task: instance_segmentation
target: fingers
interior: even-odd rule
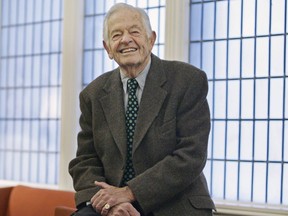
[[[95,185],[105,189],[111,187],[110,185],[104,182],[100,182],[96,181],[94,183]]]
[[[135,209],[131,203],[123,203],[119,204],[110,209],[110,210],[107,215],[108,216],[140,216],[140,213]]]

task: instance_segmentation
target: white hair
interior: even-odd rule
[[[122,9],[126,9],[137,12],[139,13],[142,19],[148,37],[150,37],[152,34],[152,30],[150,22],[150,20],[147,14],[142,8],[134,7],[128,4],[124,3],[117,3],[110,8],[106,15],[104,19],[103,26],[103,40],[107,43],[109,43],[108,36],[108,21],[112,15],[114,13]]]

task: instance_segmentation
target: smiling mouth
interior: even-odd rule
[[[120,49],[120,53],[125,54],[125,53],[129,53],[137,51],[137,49],[135,48],[126,48],[121,50]]]

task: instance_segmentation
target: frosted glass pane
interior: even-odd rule
[[[266,77],[268,76],[269,66],[269,42],[268,38],[264,37],[266,38],[257,38],[256,41],[257,44],[255,45],[257,46],[256,53],[256,76],[259,77]]]
[[[102,0],[96,0],[98,1],[91,0],[85,0],[85,5],[84,3],[85,7],[85,15],[90,15],[94,13],[94,7],[95,9],[94,2],[97,4],[97,2],[99,2],[99,4],[103,2]],[[96,7],[98,10],[101,8],[100,6],[99,9],[98,8],[98,4]]]
[[[288,184],[283,184],[283,191],[282,189],[283,197],[283,205],[287,205],[288,203]],[[284,164],[283,175],[283,182],[288,182],[288,164]]]
[[[215,105],[214,110],[215,118],[225,118],[226,114],[226,82],[224,81],[219,81],[215,82],[215,84],[214,101],[215,99],[214,107]]]
[[[93,28],[94,22],[93,17],[89,17],[85,19],[84,36],[84,49],[92,49],[93,47],[93,42],[94,40],[93,35],[94,37],[93,32]]]
[[[191,40],[200,40],[201,38],[201,20],[202,10],[202,6],[201,4],[191,5],[191,23],[190,21]]]
[[[241,91],[242,89],[241,114],[242,118],[248,119],[252,119],[254,114],[253,115],[254,103],[254,81],[252,80],[243,80],[242,82],[242,86]]]
[[[97,77],[103,73],[104,73],[103,68],[103,55],[107,55],[105,51],[104,50],[98,51],[96,50],[94,53],[94,68],[93,72],[94,74],[91,80]]]
[[[226,162],[226,191],[225,189],[226,194],[226,198],[230,200],[237,200],[238,176],[238,163],[234,162]]]
[[[284,154],[283,154],[284,156],[284,161],[288,161],[288,135],[287,137],[288,131],[288,121],[286,120],[284,124],[285,124],[284,133],[285,134],[284,139],[284,150],[283,148]]]
[[[284,37],[280,36],[276,36],[278,37],[271,37],[271,76],[283,76],[284,72],[284,60],[285,62],[284,55]]]
[[[211,181],[211,161],[209,160],[208,159],[204,168],[203,172],[206,178],[209,191],[211,191],[210,187]]]
[[[216,161],[214,161],[213,164],[213,175],[212,179],[213,183],[212,192],[213,197],[217,198],[221,198],[222,200],[224,193],[224,183],[223,185],[224,179],[224,162]]]
[[[243,0],[243,36],[252,36],[254,35],[255,23],[254,25],[255,15],[255,0]]]
[[[285,23],[285,1],[283,0],[278,0],[276,1],[274,0],[271,8],[272,10],[271,19],[272,19],[271,23],[272,22],[271,32],[272,34],[283,33],[284,31]]]
[[[94,44],[94,48],[103,48],[103,21],[104,17],[102,16],[98,16],[95,18],[94,29],[94,34],[93,38]]]
[[[226,154],[227,159],[233,159],[237,160],[238,159],[239,151],[239,122],[237,121],[231,121],[226,124],[228,124],[227,127],[227,156]]]
[[[6,108],[7,110],[6,105],[6,91],[1,89],[0,87],[0,119],[6,117]],[[1,134],[1,138],[3,136],[4,138],[4,134],[2,136]],[[1,148],[1,143],[0,146]],[[2,143],[4,143],[3,141]]]
[[[253,158],[253,132],[254,134],[253,127],[253,122],[251,121],[245,121],[241,122],[241,140],[240,159],[243,160],[252,160]]]
[[[227,95],[228,93],[228,99],[227,103],[228,107],[228,118],[239,118],[240,98],[240,81],[230,81],[228,84],[228,90]]]
[[[221,2],[217,2],[216,9],[216,38],[227,38],[227,28],[228,6],[228,1],[219,1]]]
[[[213,47],[213,43],[211,42],[206,42],[202,44],[202,56],[205,56],[205,58],[202,58],[202,68],[207,74],[208,79],[212,79],[213,77],[213,52],[214,48]]]
[[[205,5],[204,3],[204,7],[203,24],[203,39],[212,39],[214,36],[214,3],[206,3]]]
[[[231,78],[239,78],[240,76],[240,40],[230,40],[228,43],[228,53],[229,51],[228,58],[228,77]]]
[[[268,116],[268,80],[264,80],[264,79],[262,80],[256,80],[256,96],[255,100],[256,110],[255,117],[258,118],[267,118]]]
[[[252,183],[252,163],[249,163],[244,162],[240,163],[240,167],[239,186],[239,197],[240,201],[244,201],[247,202],[251,201]]]
[[[200,62],[201,56],[200,50],[201,46],[200,48],[200,43],[192,43],[190,46],[190,63],[195,66],[199,68],[201,68]]]
[[[214,149],[213,156],[215,158],[220,159],[224,158],[225,148],[225,122],[220,121],[216,121],[215,123],[214,121],[214,129],[213,133],[214,137],[213,144],[213,151]]]
[[[261,203],[265,203],[266,187],[266,164],[264,163],[254,163],[254,172],[253,191],[253,201],[256,202]]]
[[[254,39],[244,39],[246,40],[242,40],[242,77],[254,77]]]
[[[274,204],[278,204],[280,203],[281,185],[281,164],[269,164],[268,175],[268,188],[267,195],[268,195],[267,199],[268,203]]]
[[[288,82],[288,78],[285,79],[286,84],[285,91],[285,103],[284,101],[285,105],[285,111],[284,109],[285,115],[286,120],[288,117],[288,98],[287,100],[288,96],[288,87],[287,86]]]
[[[227,42],[225,41],[218,41],[216,42],[215,51],[215,78],[226,78],[226,74],[227,68],[226,70],[227,56]]]
[[[269,22],[270,24],[269,18],[270,4],[270,0],[260,0],[262,1],[257,1],[257,35],[265,35],[269,34]]]
[[[231,1],[229,2],[230,6],[230,10],[229,23],[229,37],[240,37],[241,35],[241,1]]]
[[[267,158],[267,126],[268,126],[266,121],[256,121],[255,124],[255,157],[254,155],[255,160],[266,160]]]
[[[269,134],[269,160],[272,161],[281,161],[282,159],[282,139],[283,131],[282,122],[280,121],[270,121]]]
[[[270,117],[273,118],[280,118],[280,120],[283,116],[283,92],[284,94],[283,87],[283,79],[279,79],[270,79]]]
[[[207,98],[209,106],[211,113],[211,115],[214,119],[214,116],[212,116],[214,111],[213,100],[213,96],[214,82],[210,81],[208,81],[208,84],[209,86]]]
[[[83,78],[82,82],[85,84],[88,84],[92,79],[92,69],[93,63],[92,59],[93,55],[91,54],[94,54],[90,51],[86,51],[85,53],[84,51],[84,56],[83,69],[84,73],[83,74]]]

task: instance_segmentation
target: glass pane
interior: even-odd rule
[[[227,159],[236,160],[239,158],[239,122],[237,121],[231,121],[227,123],[227,148],[227,156],[226,154]],[[224,132],[218,131],[218,133],[222,133]],[[216,142],[218,142],[217,140]]]
[[[270,80],[270,117],[273,118],[280,118],[280,120],[283,116],[283,92],[284,94],[283,87],[283,79],[277,78],[277,79],[275,78]]]
[[[222,198],[224,194],[224,183],[223,185],[224,179],[224,162],[218,161],[214,161],[213,164],[213,172],[212,177],[213,183],[211,184],[215,186],[213,187],[212,188],[212,193],[213,197],[218,198]]]
[[[258,118],[267,118],[268,116],[268,80],[266,79],[261,79],[257,80],[256,79],[255,88],[256,86],[255,106],[256,110],[255,111],[255,117]]]
[[[213,150],[214,150],[213,155],[214,158],[220,159],[224,158],[225,152],[225,122],[219,121],[215,122],[214,123],[214,133]]]
[[[271,37],[271,71],[270,69],[271,76],[283,76],[284,72],[284,60],[285,62],[284,55],[284,37],[282,36],[274,36],[276,37]]]
[[[259,77],[266,77],[268,76],[269,66],[269,39],[265,37],[263,38],[257,38],[256,41],[257,44],[255,45],[257,46],[256,51],[256,76]]]
[[[241,35],[241,1],[237,0],[239,1],[230,1],[229,4],[229,11],[230,9],[229,15],[230,13],[229,20],[229,37],[240,37]]]
[[[216,51],[215,49],[215,78],[226,78],[227,68],[227,42],[225,41],[217,41],[215,47]]]
[[[285,21],[285,0],[278,0],[276,1],[274,0],[271,8],[272,9],[271,20],[272,24],[271,29],[271,33],[274,34],[280,33],[284,33]]]
[[[214,95],[215,99],[214,110],[215,118],[225,118],[226,114],[226,82],[224,81],[218,81],[216,82],[215,83],[215,90]]]
[[[212,39],[214,36],[214,8],[215,4],[213,3],[207,3],[202,7],[204,7],[203,22],[203,39]]]
[[[243,80],[241,90],[242,90],[241,101],[241,114],[242,118],[248,119],[252,119],[254,116],[254,81],[252,80]]]
[[[251,200],[252,182],[252,163],[248,162],[242,162],[241,164],[240,162],[240,166],[239,183],[239,199],[246,202],[250,202]]]
[[[203,56],[205,56],[205,58],[202,57],[202,68],[207,74],[208,79],[212,79],[213,77],[213,59],[213,52],[214,48],[213,47],[213,43],[211,42],[206,42],[202,44],[202,50],[203,48],[202,55]]]
[[[255,17],[255,0],[243,0],[243,19],[242,17],[243,31],[242,36],[246,37],[249,36],[253,36],[255,31],[255,21],[254,23]]]
[[[282,159],[282,144],[283,128],[282,121],[270,121],[269,134],[269,160],[272,161],[281,161]]]
[[[221,2],[217,2],[216,7],[216,38],[227,38],[227,28],[228,6],[228,1],[219,1]]]
[[[229,53],[227,57],[228,57],[228,77],[231,78],[239,78],[240,76],[240,40],[231,40],[229,41],[228,42],[228,53]]]
[[[244,121],[242,122],[241,123],[241,142],[240,159],[243,160],[248,160],[252,161],[253,159],[253,132],[254,134],[253,126],[254,126],[252,121]]]
[[[281,187],[281,164],[269,164],[268,175],[268,188],[267,195],[268,195],[267,199],[268,199],[267,201],[272,204],[278,204],[280,203]]]
[[[255,60],[254,59],[254,39],[244,39],[246,40],[242,40],[242,77],[253,77],[254,75],[254,64]]]
[[[266,189],[266,164],[264,163],[254,163],[254,171],[253,180],[254,178],[253,185],[253,201],[259,203],[265,203]]]
[[[255,124],[255,135],[254,154],[254,158],[255,160],[266,161],[267,159],[267,152],[268,138],[267,134],[268,126],[267,121],[256,121]]]
[[[269,33],[269,27],[270,19],[269,21],[270,7],[270,0],[260,0],[262,1],[257,1],[257,35],[268,35]]]
[[[228,107],[228,118],[239,118],[240,109],[239,111],[240,105],[240,83],[237,79],[237,81],[232,81],[228,82],[228,93],[227,91],[228,97],[227,105]]]
[[[201,67],[200,63],[201,55],[201,47],[200,43],[192,43],[190,46],[190,63],[195,66],[199,68]]]
[[[191,22],[190,26],[191,32],[191,40],[200,40],[201,38],[201,23],[202,9],[202,5],[200,4],[196,4],[191,6]]]
[[[225,189],[226,194],[226,198],[229,200],[237,200],[237,196],[238,192],[237,193],[238,185],[238,163],[236,162],[227,162],[226,165],[226,191]]]

